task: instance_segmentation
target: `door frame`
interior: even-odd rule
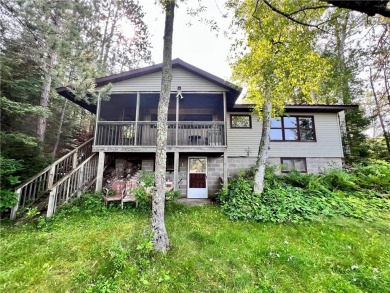
[[[187,198],[208,198],[208,175],[208,168],[207,166],[208,160],[207,156],[189,156],[188,158],[188,162],[187,179],[188,177],[187,184]],[[190,160],[193,159],[204,159],[206,160],[205,169],[205,181],[206,187],[204,188],[190,188]],[[190,197],[190,189],[199,189],[199,190],[199,193],[204,192],[205,194],[205,196],[197,197]],[[202,192],[200,189],[204,189]]]

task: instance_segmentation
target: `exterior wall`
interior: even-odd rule
[[[179,87],[180,85],[183,92],[188,91],[211,92],[215,91],[222,92],[227,90],[213,83],[206,80],[183,69],[179,68],[173,68],[173,77],[171,87],[171,91],[177,92],[178,85]],[[113,93],[118,92],[135,92],[140,91],[155,92],[159,92],[161,88],[161,72],[157,72],[146,75],[115,83],[114,82],[111,90]]]
[[[270,142],[269,157],[314,157],[337,158],[342,158],[343,154],[340,130],[337,115],[336,113],[315,113],[314,115],[309,113],[288,113],[291,115],[314,116],[314,122],[316,134],[316,142]],[[228,156],[236,157],[241,156],[247,157],[248,156],[253,157],[257,156],[261,133],[261,121],[258,122],[257,115],[252,115],[252,129],[232,129],[230,126],[230,114],[246,114],[244,113],[228,113],[227,118],[228,123],[227,130],[227,140],[228,146],[227,148]]]

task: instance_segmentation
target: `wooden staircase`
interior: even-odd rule
[[[97,173],[98,157],[96,153],[92,153],[93,138],[83,144],[59,159],[23,184],[17,187],[15,191],[18,197],[18,202],[11,210],[10,219],[16,219],[18,210],[26,210],[27,208],[36,207],[46,201],[47,210],[46,217],[51,217],[55,212],[58,207],[67,202],[72,198],[81,196],[82,192],[86,190],[95,182]]]

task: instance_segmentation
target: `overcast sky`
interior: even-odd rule
[[[223,18],[221,14],[227,12],[224,7],[223,0],[203,0],[204,4],[208,6],[207,12],[201,14],[201,17],[216,20],[221,29],[219,33],[214,32],[204,23],[199,22],[196,17],[191,17],[186,14],[186,5],[180,4],[178,9],[175,10],[173,44],[173,58],[179,58],[193,65],[224,79],[229,79],[231,72],[228,62],[231,41],[225,37],[223,31],[228,29],[229,20]],[[145,21],[148,26],[151,36],[152,48],[152,58],[155,63],[161,63],[163,51],[164,15],[161,9],[155,4],[155,0],[141,0],[140,3],[144,8],[145,15]],[[199,1],[193,0],[186,1],[195,5]],[[191,22],[191,27],[187,24]]]

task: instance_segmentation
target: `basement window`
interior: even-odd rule
[[[281,158],[282,170],[280,170],[284,173],[287,173],[291,171],[297,171],[303,173],[307,173],[307,168],[306,159],[304,158]]]
[[[246,115],[242,114],[240,115],[230,115],[231,128],[252,128],[251,117],[251,115]]]

